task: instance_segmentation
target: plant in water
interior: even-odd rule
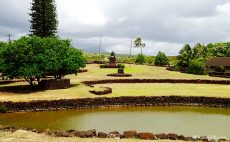
[[[1,104],[0,107],[0,113],[6,113],[7,111],[7,107],[3,104]]]

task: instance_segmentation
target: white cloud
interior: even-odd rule
[[[97,51],[99,44],[99,37],[102,36],[102,45],[103,51],[108,52],[114,51],[118,53],[129,54],[130,46],[130,38],[140,36],[146,43],[146,48],[144,49],[144,53],[150,55],[156,55],[158,51],[164,51],[168,55],[176,55],[185,43],[188,43],[193,45],[198,42],[202,43],[230,41],[230,4],[229,0],[56,0],[58,10],[59,28],[58,34],[64,38],[71,38],[75,46],[77,46],[86,51]],[[6,34],[11,33],[15,39],[21,36],[29,33],[29,21],[30,17],[28,16],[31,0],[24,1],[12,0],[0,0],[0,39],[7,39]],[[136,54],[141,51],[138,49],[134,49],[132,53]]]
[[[108,19],[103,13],[97,6],[94,1],[90,0],[83,0],[85,1],[79,0],[68,0],[62,1],[64,0],[58,0],[57,3],[58,3],[58,7],[59,19],[63,19],[64,20],[59,20],[60,22],[60,26],[61,31],[66,32],[83,32],[92,31],[96,28],[99,28],[104,26],[108,20]]]

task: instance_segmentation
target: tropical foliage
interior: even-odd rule
[[[206,70],[205,69],[205,62],[209,59],[213,57],[230,57],[230,44],[229,42],[227,43],[218,43],[205,45],[197,44],[192,48],[190,45],[186,44],[179,53],[179,54],[177,57],[178,61],[177,66],[179,69],[179,70],[184,71],[190,73],[199,74],[204,74],[204,72],[203,73],[201,72]],[[199,69],[200,71],[198,71]]]
[[[142,51],[145,46],[146,46],[145,43],[143,43],[142,39],[139,37],[137,37],[134,42],[135,47],[134,45],[135,48],[140,48],[141,50],[141,55],[143,55],[143,52]]]

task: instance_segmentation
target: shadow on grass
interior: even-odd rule
[[[18,85],[16,86],[8,86],[0,87],[0,92],[3,93],[9,93],[22,94],[26,94],[38,92],[44,91],[46,90],[42,90],[38,88],[38,86],[33,87],[33,88],[29,85]]]
[[[71,88],[80,86],[80,84],[71,84],[70,87]]]
[[[15,81],[0,81],[0,85],[5,85],[17,82]]]
[[[16,86],[6,86],[0,87],[0,93],[11,93],[16,95],[31,94],[29,93],[43,92],[48,90],[46,90],[40,89],[37,84],[35,87],[34,85],[33,89],[30,85],[18,85]],[[81,84],[72,84],[71,83],[70,88],[77,87]],[[55,89],[58,90],[63,90],[61,89]]]

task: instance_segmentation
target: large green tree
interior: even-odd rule
[[[40,37],[44,37],[55,36],[55,35],[57,32],[57,27],[58,23],[56,9],[55,0],[33,0],[32,3],[30,17],[31,15],[31,21],[30,19],[31,27],[30,25],[31,30],[30,31],[32,35],[35,35]]]
[[[23,37],[18,40],[12,42],[7,45],[0,53],[0,67],[2,70],[3,76],[10,78],[23,78],[29,82],[32,87],[36,81],[39,83],[41,78],[47,75],[53,76],[57,79],[61,79],[64,76],[68,74],[76,74],[79,70],[81,68],[85,67],[85,59],[82,52],[76,48],[72,47],[70,40],[62,40],[58,38],[54,37],[44,38],[33,36],[29,37]]]
[[[0,41],[0,78],[3,70],[3,59],[1,57],[1,53],[2,53],[4,49],[7,44],[3,42]]]

